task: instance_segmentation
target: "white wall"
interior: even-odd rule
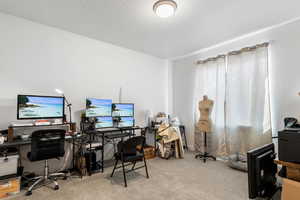
[[[7,128],[9,122],[16,121],[16,98],[18,94],[56,95],[53,89],[58,88],[64,90],[65,94],[73,104],[73,116],[78,122],[81,110],[85,108],[85,97],[105,98],[112,99],[116,102],[118,101],[119,88],[122,87],[122,98],[123,102],[131,102],[135,103],[136,108],[135,112],[137,124],[143,125],[145,116],[145,110],[150,110],[154,113],[168,110],[167,106],[168,70],[167,61],[151,56],[91,39],[65,31],[31,22],[23,19],[0,13],[0,117],[0,129]]]
[[[271,104],[273,130],[273,134],[277,136],[277,131],[283,128],[283,118],[289,116],[300,118],[300,98],[297,94],[300,90],[300,64],[299,60],[300,50],[300,42],[299,38],[300,32],[300,21],[294,21],[294,22],[270,28],[235,41],[229,42],[214,48],[210,48],[206,50],[200,51],[194,55],[179,59],[173,61],[173,115],[178,115],[187,127],[189,142],[191,146],[194,144],[193,131],[193,99],[192,101],[195,66],[194,63],[197,59],[203,59],[211,56],[215,56],[222,53],[226,53],[232,50],[237,50],[243,47],[269,41],[271,42],[270,49],[270,60]]]

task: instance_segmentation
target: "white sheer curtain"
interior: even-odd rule
[[[197,65],[194,98],[194,115],[195,125],[198,122],[200,115],[198,108],[198,102],[203,99],[203,95],[207,95],[209,99],[214,100],[214,105],[211,117],[213,125],[213,133],[207,133],[208,145],[210,154],[215,155],[219,155],[223,152],[225,152],[225,138],[224,127],[225,129],[224,120],[225,86],[225,74],[226,68],[225,55],[213,61],[209,61],[203,64]],[[195,147],[196,151],[203,151],[203,138],[202,134],[198,133],[195,127]]]
[[[226,115],[225,119],[226,123],[226,150],[227,154],[241,153],[245,155],[248,150],[271,142],[271,126],[270,113],[269,96],[268,73],[268,47],[265,45],[252,49],[229,54],[227,64],[226,87]]]

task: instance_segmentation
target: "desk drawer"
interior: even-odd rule
[[[0,157],[0,177],[4,176],[17,174],[18,161],[19,157],[18,155],[12,155],[10,156],[4,157]]]

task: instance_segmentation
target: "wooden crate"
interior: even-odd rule
[[[287,168],[287,178],[290,179],[297,181],[299,181],[300,183],[300,164],[296,163],[280,161],[281,160],[275,160],[274,162],[277,164],[284,166]]]
[[[145,157],[148,161],[148,159],[152,159],[155,158],[156,154],[155,156],[155,148],[152,146],[147,145],[144,147],[144,151]],[[141,148],[141,146],[137,146],[137,150],[140,150]]]
[[[287,178],[297,181],[300,181],[300,169],[298,169],[287,167]]]
[[[152,146],[146,146],[144,149],[145,158],[148,160],[148,159],[152,159],[155,158],[155,148]]]
[[[0,199],[3,198],[7,197],[11,195],[16,194],[20,192],[20,177],[15,177],[17,178],[13,178],[2,180],[0,180]]]

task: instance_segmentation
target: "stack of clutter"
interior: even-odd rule
[[[183,158],[184,156],[184,152],[182,140],[180,132],[178,125],[180,120],[176,119],[178,120],[174,120],[174,124],[164,123],[161,124],[158,129],[158,135],[160,138],[159,142],[158,140],[159,153],[160,157],[167,159],[168,159],[174,155],[176,159],[177,158]]]

